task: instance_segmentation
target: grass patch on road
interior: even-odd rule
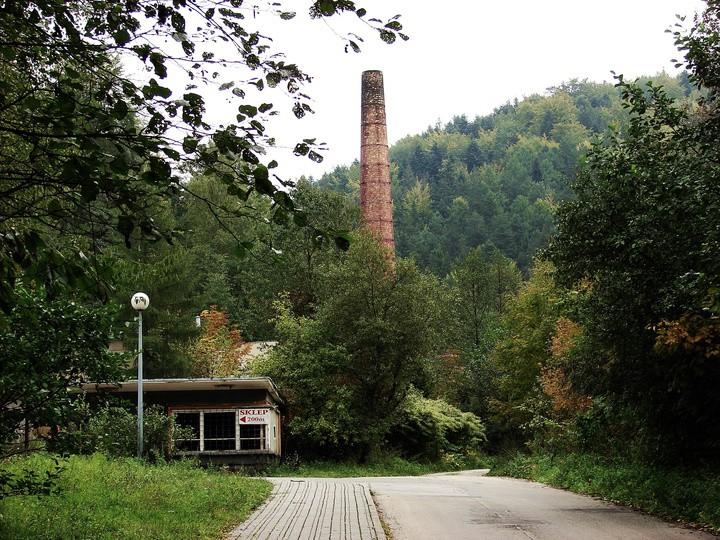
[[[506,460],[499,460],[490,474],[496,476],[506,476],[528,479],[631,506],[661,517],[705,527],[716,533],[720,532],[720,471],[691,469],[665,469],[587,454],[571,454],[552,457],[544,455],[525,455],[519,454]]]
[[[58,483],[59,493],[47,496],[17,496],[0,501],[0,538],[25,539],[152,539],[157,540],[216,539],[232,526],[240,523],[270,494],[271,486],[267,481],[198,468],[187,462],[151,465],[132,459],[113,459],[97,454],[92,456],[73,456],[67,459]],[[2,465],[17,470],[25,468],[37,471],[52,469],[54,463],[48,454],[37,454]]]
[[[348,461],[321,461],[295,462],[291,460],[259,470],[259,474],[266,476],[281,477],[291,476],[329,478],[352,477],[405,476],[415,476],[432,473],[484,468],[490,468],[491,464],[490,458],[481,455],[467,456],[456,454],[448,454],[438,461],[432,462],[421,462],[409,460],[396,456],[384,456],[373,459],[366,463],[360,463]]]

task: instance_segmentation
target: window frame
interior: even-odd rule
[[[213,454],[235,454],[242,453],[246,454],[263,453],[272,453],[269,447],[268,429],[266,428],[272,423],[264,424],[252,424],[260,427],[260,437],[244,438],[241,439],[240,432],[239,411],[247,406],[236,408],[171,408],[170,412],[173,416],[177,414],[199,414],[199,446],[199,450],[179,450],[173,446],[173,453],[180,455]],[[213,450],[205,450],[204,413],[234,413],[235,417],[234,421],[235,445],[235,449]],[[260,449],[241,449],[241,440],[260,440]],[[267,407],[271,413],[276,411],[271,407]],[[182,439],[189,441],[197,441],[198,439]]]

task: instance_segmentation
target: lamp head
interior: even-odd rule
[[[133,308],[137,311],[143,311],[148,308],[150,303],[148,295],[141,292],[139,292],[132,295],[131,300],[131,304]]]

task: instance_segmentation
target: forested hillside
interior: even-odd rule
[[[571,81],[549,89],[547,96],[536,95],[498,107],[492,114],[470,120],[463,116],[456,117],[446,125],[429,128],[424,134],[404,137],[390,148],[397,250],[400,256],[415,258],[419,264],[441,274],[446,273],[454,262],[475,246],[491,243],[512,259],[526,273],[537,250],[545,245],[553,230],[553,210],[557,203],[571,196],[570,184],[574,179],[578,163],[589,148],[592,138],[603,133],[612,125],[621,126],[628,120],[618,90],[611,84]],[[359,184],[359,163],[339,167],[319,180],[319,186],[350,194],[357,200]],[[661,74],[651,78],[665,87],[671,97],[682,99],[692,95],[693,88],[683,73],[675,79]]]
[[[9,2],[8,16],[0,19],[0,487],[0,525],[16,522],[22,496],[54,493],[63,472],[59,460],[17,463],[7,458],[36,447],[60,454],[136,455],[135,414],[67,390],[89,383],[116,383],[136,376],[137,323],[128,299],[140,290],[151,300],[142,320],[144,378],[271,376],[288,405],[282,432],[288,467],[313,459],[409,460],[444,469],[477,468],[488,454],[510,461],[506,473],[537,478],[542,468],[555,470],[558,485],[628,502],[659,514],[720,529],[720,31],[720,0],[708,0],[705,10],[672,31],[684,74],[630,82],[618,74],[614,84],[573,81],[500,107],[475,120],[461,117],[400,140],[390,151],[398,257],[392,258],[362,226],[358,204],[359,165],[340,167],[316,181],[291,181],[274,176],[278,163],[261,161],[272,140],[265,126],[287,89],[291,109],[299,119],[311,110],[300,88],[310,77],[274,55],[262,30],[249,35],[241,2],[207,2],[207,30],[184,24],[197,18],[196,3],[144,1],[93,3],[93,14],[83,2]],[[396,16],[384,23],[350,1],[314,1],[308,6],[314,19],[350,13],[388,44],[406,37]],[[145,411],[146,456],[166,456],[173,436],[188,442],[204,438],[174,427],[163,410]],[[257,79],[225,82],[224,60],[202,50],[216,41],[218,27],[241,39],[236,52]],[[208,83],[237,100],[237,124],[212,128],[196,84]],[[148,19],[161,35],[180,43],[177,58],[144,42]],[[123,74],[117,54],[148,62],[145,87]],[[180,60],[193,65],[182,100],[165,80]],[[247,361],[247,341],[276,340],[270,353]],[[118,501],[137,474],[126,473],[103,499]],[[306,138],[292,149],[318,162],[321,146]],[[128,355],[109,353],[108,342],[123,339]],[[46,440],[31,444],[30,429],[46,426]],[[272,101],[252,102],[245,92],[251,85]],[[279,12],[280,21],[296,14]]]

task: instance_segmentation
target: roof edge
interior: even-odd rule
[[[168,391],[199,390],[261,389],[266,389],[277,402],[284,403],[276,385],[270,377],[219,377],[217,378],[177,378],[143,379],[143,386],[144,392]],[[85,383],[78,389],[86,393],[96,393],[103,390],[112,392],[125,391],[137,391],[138,379],[132,379],[110,383]]]

